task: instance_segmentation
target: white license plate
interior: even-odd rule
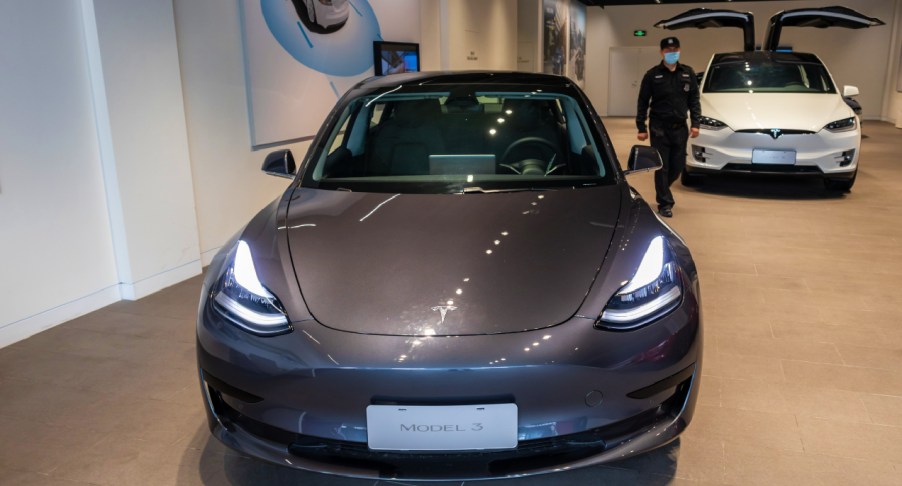
[[[753,149],[751,162],[754,164],[793,165],[796,163],[796,151],[792,150],[777,150]]]
[[[518,413],[516,404],[429,406],[371,405],[367,407],[367,423],[368,445],[371,449],[381,450],[430,451],[508,449],[517,447],[517,425]]]

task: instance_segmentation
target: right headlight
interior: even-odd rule
[[[727,127],[727,124],[723,122],[713,118],[702,116],[700,120],[700,128],[712,130],[719,130]]]
[[[676,263],[663,236],[656,236],[650,243],[634,275],[609,301],[596,323],[597,327],[616,330],[627,330],[639,327],[663,316],[679,306],[682,296],[682,285],[679,268]]]
[[[857,125],[855,117],[850,117],[839,120],[834,121],[826,125],[824,128],[832,132],[840,132],[854,130]]]
[[[257,275],[250,249],[246,242],[239,240],[229,260],[228,266],[217,284],[213,298],[213,306],[216,311],[232,323],[250,333],[262,336],[270,336],[290,332],[292,328],[284,308],[277,298],[263,286]]]

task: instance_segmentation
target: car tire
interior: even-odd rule
[[[845,193],[850,192],[855,182],[857,175],[857,169],[850,179],[835,179],[825,178],[824,181],[825,187],[827,190],[840,192]]]
[[[681,173],[680,180],[681,184],[686,187],[696,187],[700,185],[704,182],[705,176],[697,174],[693,174],[689,173],[685,168]]]

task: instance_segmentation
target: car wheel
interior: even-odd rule
[[[697,174],[690,174],[687,170],[683,169],[681,173],[680,180],[682,185],[688,187],[695,187],[700,185],[704,182],[705,176]]]
[[[826,178],[824,181],[826,190],[835,191],[846,193],[844,192],[850,192],[850,191],[855,182],[857,175],[857,169],[854,175],[849,179],[832,179]]]

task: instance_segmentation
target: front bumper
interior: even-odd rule
[[[295,323],[294,333],[272,338],[257,338],[233,327],[204,305],[198,323],[198,361],[209,424],[214,435],[225,444],[248,455],[290,467],[354,477],[435,480],[511,477],[550,472],[620,459],[659,447],[673,440],[690,423],[697,395],[701,361],[701,329],[696,292],[687,292],[681,307],[655,324],[630,332],[609,332],[593,329],[592,320],[577,318],[553,328],[504,335],[427,338],[363,335],[332,330],[314,322]],[[414,453],[371,451],[367,446],[365,407],[374,403],[496,403],[500,401],[518,404],[518,444],[517,449],[485,452]]]
[[[727,127],[717,130],[703,129],[697,138],[691,139],[687,147],[688,154],[686,166],[687,172],[695,174],[737,173],[820,175],[835,179],[850,179],[857,169],[860,146],[860,129],[843,132],[831,132],[823,129],[815,133],[795,134],[784,134],[775,139],[768,133],[736,132]],[[771,164],[753,163],[752,156],[755,149],[795,152],[795,164]]]

